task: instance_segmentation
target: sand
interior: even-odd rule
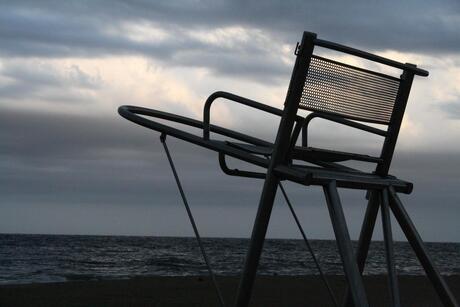
[[[151,277],[126,280],[96,281],[81,281],[57,283],[19,285],[8,285],[0,286],[0,306],[150,306],[193,307],[218,306],[218,300],[208,278],[204,277]],[[272,277],[258,277],[250,306],[261,306],[265,307],[278,306],[294,307],[299,306],[333,306],[323,285],[316,276],[292,277],[276,276]],[[402,306],[442,306],[431,285],[425,277],[419,276],[400,276]],[[371,306],[389,306],[389,299],[386,276],[366,276],[365,281],[368,296]],[[233,277],[222,277],[218,279],[222,289],[227,305],[231,306],[237,287],[238,279]],[[345,287],[344,279],[340,276],[328,276],[331,285],[337,293],[338,297],[342,297]],[[460,275],[445,277],[456,297],[460,301]]]

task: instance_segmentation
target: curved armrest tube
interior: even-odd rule
[[[231,169],[227,166],[225,158],[225,154],[221,152],[219,152],[219,164],[220,166],[222,171],[226,174],[232,176],[245,177],[250,178],[265,179],[266,175],[263,173],[253,172],[247,171],[243,171],[236,169]]]
[[[263,167],[268,167],[268,161],[264,159],[227,145],[223,142],[219,141],[213,141],[205,140],[200,136],[163,124],[150,120],[138,115],[150,116],[160,118],[198,128],[202,128],[202,122],[192,119],[164,112],[140,107],[130,106],[122,106],[117,110],[121,116],[139,125],[191,143],[218,152],[224,152],[228,155],[252,164]],[[231,138],[242,139],[247,138],[257,140],[259,140],[234,131],[213,125],[211,128],[212,131]],[[261,145],[270,145],[270,143],[260,140]]]
[[[133,122],[140,124],[139,121],[142,120],[149,121],[153,125],[162,125],[140,117],[138,114],[166,120],[182,124],[201,129],[203,129],[203,123],[200,121],[186,117],[170,113],[141,107],[125,105],[119,107],[118,112],[121,116]],[[221,135],[259,146],[270,146],[274,144],[258,138],[247,135],[228,129],[210,124],[210,130]]]
[[[382,136],[387,136],[387,131],[382,130],[356,122],[339,117],[337,117],[329,114],[314,112],[310,114],[305,118],[304,126],[302,128],[302,146],[308,146],[308,126],[311,120],[317,117],[332,121],[341,124],[348,126],[368,132]]]
[[[203,114],[203,121],[204,125],[203,132],[203,137],[205,140],[209,140],[210,128],[210,109],[213,102],[218,98],[223,98],[240,103],[241,104],[273,114],[273,115],[282,116],[283,110],[272,107],[234,94],[222,91],[217,91],[209,96],[205,104]],[[303,117],[297,116],[296,120],[302,120]]]

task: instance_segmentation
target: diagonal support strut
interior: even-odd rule
[[[317,269],[324,284],[334,305],[334,306],[338,307],[339,305],[337,300],[332,289],[329,284],[328,280],[324,274],[322,269],[316,256],[302,227],[298,218],[283,186],[280,181],[279,186],[281,191],[290,210],[292,214],[296,224],[310,253]]]
[[[213,284],[220,303],[220,306],[225,307],[225,303],[216,279],[207,256],[193,216],[186,197],[181,184],[175,167],[173,161],[166,143],[166,134],[162,133],[160,139],[162,144],[164,148],[170,165],[178,188],[183,201],[185,207],[197,241],[202,255],[204,260],[207,267],[208,272]]]
[[[425,271],[429,279],[433,285],[437,293],[443,304],[447,307],[457,307],[459,306],[455,298],[444,279],[436,268],[425,247],[422,240],[408,214],[404,208],[402,203],[392,186],[389,187],[390,197],[390,207],[399,224]]]

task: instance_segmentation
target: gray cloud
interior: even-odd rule
[[[279,46],[285,43],[293,46],[303,30],[315,31],[325,38],[372,50],[391,49],[421,53],[453,53],[460,48],[458,37],[460,8],[457,1],[420,1],[373,3],[363,1],[351,4],[338,1],[332,3],[296,1],[287,2],[275,1],[225,1],[219,2],[209,1],[175,4],[164,2],[139,1],[134,3],[127,3],[123,1],[112,1],[108,6],[104,1],[86,2],[39,2],[20,1],[0,4],[0,54],[11,57],[25,56],[56,57],[80,56],[89,57],[124,54],[140,54],[164,61],[169,65],[203,66],[221,74],[238,74],[264,82],[264,76],[286,76],[290,70],[271,52],[270,45]],[[268,41],[243,43],[233,46],[218,46],[200,41],[185,34],[190,30],[205,30],[230,26],[245,26],[255,29],[261,29],[270,36]],[[123,35],[123,24],[143,22],[156,26],[171,34],[168,39],[160,40],[137,41]]]
[[[0,97],[3,103],[8,100],[17,102],[23,100],[36,100],[72,103],[79,102],[88,102],[93,101],[91,97],[86,95],[85,91],[94,91],[102,88],[103,82],[99,76],[93,76],[83,71],[76,65],[69,66],[63,71],[58,71],[52,65],[29,63],[26,65],[20,61],[12,63],[7,62],[0,66],[0,76],[7,80],[0,84]]]
[[[139,42],[122,35],[124,29],[118,24],[123,20],[113,20],[109,23],[119,34],[108,33],[102,19],[88,20],[65,16],[55,16],[53,12],[45,11],[42,15],[11,13],[3,10],[0,14],[0,42],[4,47],[0,50],[0,54],[6,57],[92,57],[116,55],[142,55],[162,61],[165,66],[181,66],[208,67],[213,73],[244,76],[264,82],[272,82],[281,76],[285,77],[289,74],[290,67],[280,62],[277,54],[270,53],[265,47],[266,42],[261,42],[265,45],[255,45],[251,42],[241,43],[237,46],[221,46],[202,42],[198,39],[188,36],[184,31],[189,29],[177,27],[167,28],[171,38],[159,42],[153,41]],[[130,20],[134,22],[139,20]]]

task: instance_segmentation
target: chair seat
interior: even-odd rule
[[[343,161],[352,160],[370,162],[377,163],[382,161],[383,159],[367,155],[346,152],[324,149],[312,147],[296,147],[293,151],[293,158],[296,159],[309,161],[312,159],[327,162],[339,162]]]
[[[239,149],[246,151],[250,153],[255,154],[267,156],[271,156],[273,149],[273,145],[269,146],[258,146],[250,144],[225,141],[226,144],[236,148]]]
[[[302,147],[296,146],[292,153],[292,158],[309,162],[315,161],[330,162],[340,162],[350,160],[363,161],[368,162],[372,162],[377,163],[382,161],[381,159],[373,156],[344,152],[318,148],[312,147]],[[262,155],[267,156],[271,155],[273,150],[273,146],[258,146],[244,143],[230,142],[227,141],[226,143],[231,146],[240,149],[244,150],[250,153]]]
[[[274,170],[282,180],[287,179],[291,181],[306,185],[322,185],[333,180],[337,182],[337,186],[348,188],[373,189],[385,187],[391,185],[400,192],[406,193],[410,193],[413,187],[412,183],[402,180],[390,175],[382,176],[353,169],[331,162],[327,162],[326,159],[336,159],[349,160],[358,156],[367,158],[368,156],[349,153],[326,150],[308,147],[304,148],[296,147],[297,154],[302,156],[302,160],[321,166],[301,165],[292,164],[288,165],[279,165]],[[248,153],[268,157],[272,154],[273,146],[258,146],[245,143],[214,141]],[[228,175],[259,178],[265,178],[265,173],[261,173],[249,172],[236,169],[233,170],[228,168],[223,160],[224,167]]]

